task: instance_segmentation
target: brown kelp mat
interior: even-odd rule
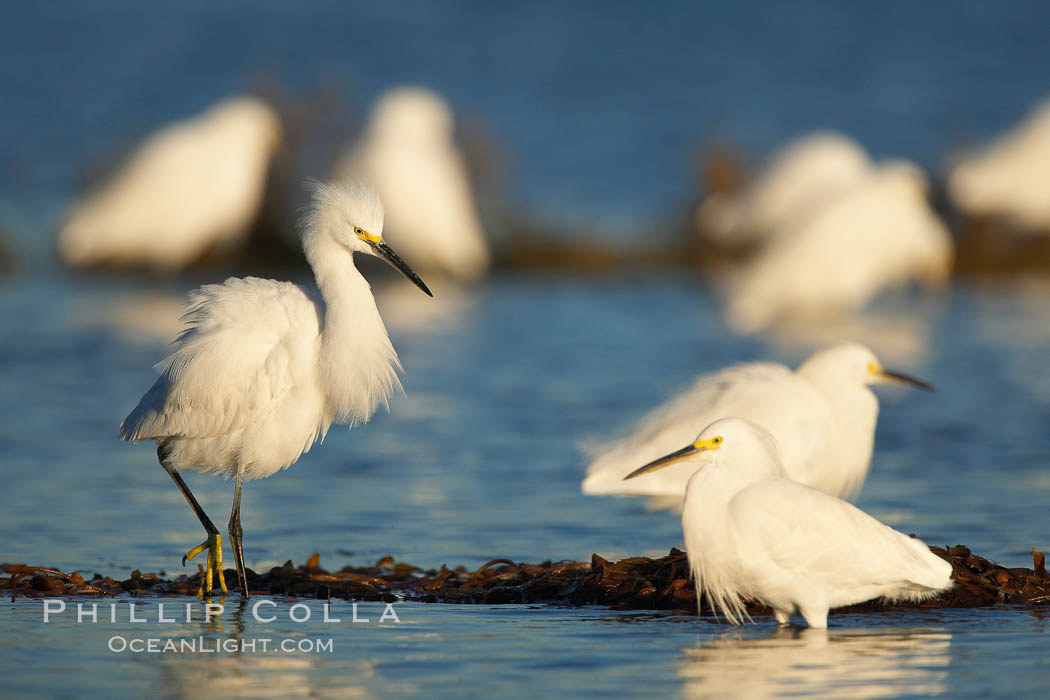
[[[385,557],[372,566],[360,567],[347,566],[336,572],[321,568],[319,555],[315,554],[299,567],[290,562],[260,574],[248,570],[248,583],[251,594],[393,602],[406,601],[470,604],[548,604],[568,606],[600,605],[618,609],[661,609],[697,613],[696,596],[685,553],[673,548],[667,556],[658,558],[634,557],[611,563],[595,554],[589,562],[561,561],[530,564],[495,558],[477,569],[457,568],[424,569]],[[894,609],[979,607],[997,604],[1047,604],[1050,600],[1050,574],[1046,573],[1044,553],[1033,551],[1033,568],[1006,568],[972,553],[969,548],[959,545],[947,548],[931,547],[931,551],[953,564],[955,585],[950,591],[921,603],[885,605],[877,600],[847,608],[856,612]],[[50,568],[4,563],[0,589],[10,597],[77,596],[196,596],[201,573],[168,579],[158,574],[135,571],[123,581],[97,574],[89,579],[77,572],[66,573]],[[233,569],[225,570],[227,585],[236,585],[237,577]],[[754,604],[748,612],[761,615],[764,607]]]

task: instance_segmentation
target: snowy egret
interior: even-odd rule
[[[1050,233],[1050,198],[1047,194],[1046,184],[1050,179],[1050,100],[1045,100],[1034,108],[1025,120],[979,153],[957,164],[950,173],[947,184],[949,196],[958,207],[971,216],[1000,215],[1027,229]]]
[[[907,162],[887,162],[848,191],[778,235],[741,272],[730,288],[729,321],[740,332],[755,332],[782,318],[818,316],[859,309],[885,289],[916,280],[934,285],[944,284],[950,272],[954,246],[947,230],[926,200],[926,180],[920,169]]]
[[[353,264],[353,253],[366,253],[383,258],[430,296],[429,289],[383,240],[383,207],[375,191],[357,181],[314,185],[312,206],[302,226],[303,249],[314,272],[320,295],[291,283],[255,278],[230,278],[221,284],[207,285],[190,294],[186,316],[187,329],[177,338],[174,351],[158,365],[162,375],[121,425],[120,438],[131,441],[156,440],[159,462],[169,473],[208,533],[208,540],[188,552],[183,562],[208,549],[208,566],[199,595],[211,591],[214,571],[224,592],[220,534],[182,480],[178,470],[187,469],[233,476],[236,485],[229,527],[242,593],[248,595],[241,542],[240,503],[243,479],[263,478],[291,465],[336,423],[366,423],[380,404],[401,387],[397,372],[401,368],[366,280]]]
[[[869,173],[872,163],[863,148],[849,137],[832,132],[817,132],[793,141],[775,155],[764,171],[742,192],[737,194],[720,193],[707,198],[696,211],[696,227],[710,239],[726,246],[742,246],[767,239],[780,231],[794,220],[803,218],[825,203],[847,190]]]
[[[952,565],[932,553],[924,543],[898,532],[845,501],[789,479],[780,460],[776,440],[767,430],[742,418],[723,418],[706,427],[693,442],[632,472],[624,479],[632,479],[683,461],[693,462],[696,470],[688,482],[683,507],[682,523],[687,555],[698,593],[702,591],[712,609],[719,608],[731,623],[738,624],[748,616],[743,599],[755,599],[772,608],[780,625],[788,623],[791,615],[800,614],[812,628],[826,628],[829,609],[880,598],[891,600],[923,600],[951,587]]]
[[[838,497],[852,498],[861,490],[870,464],[879,405],[869,385],[876,383],[899,383],[929,390],[929,383],[885,369],[870,349],[850,342],[818,350],[794,371],[782,364],[761,362],[736,365],[697,378],[693,386],[650,413],[627,438],[606,446],[590,465],[582,487],[583,493],[645,495],[657,497],[658,502],[679,506],[688,481],[694,470],[686,463],[643,480],[623,481],[623,476],[639,464],[650,461],[687,442],[702,427],[728,415],[747,418],[771,432],[779,442],[785,468],[792,479]]]
[[[141,266],[164,272],[174,272],[186,267],[211,250],[229,248],[243,239],[261,206],[270,160],[281,139],[280,119],[266,103],[251,97],[236,97],[222,101],[195,118],[168,126],[148,138],[114,177],[74,205],[59,237],[59,254],[67,264],[76,267],[122,267]]]
[[[413,267],[459,280],[473,280],[483,276],[490,263],[490,254],[478,217],[473,195],[462,157],[452,140],[454,123],[451,109],[440,96],[422,88],[402,87],[387,92],[376,102],[364,137],[336,167],[336,175],[356,177],[371,182],[384,201],[388,234],[396,240],[405,258]]]

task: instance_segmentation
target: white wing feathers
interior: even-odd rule
[[[732,398],[747,385],[770,386],[777,382],[794,380],[794,373],[782,364],[757,362],[733,366],[717,372],[700,376],[690,388],[675,397],[665,405],[654,410],[642,419],[637,430],[624,442],[629,443],[649,442],[668,426],[684,421],[695,427],[690,438],[694,437],[708,424],[696,425],[697,420]]]
[[[819,420],[827,410],[816,397],[813,389],[785,365],[759,362],[738,365],[699,377],[692,386],[644,417],[628,437],[604,445],[593,451],[596,455],[589,466],[582,488],[585,493],[598,494],[618,493],[667,494],[683,495],[686,482],[695,470],[695,465],[686,463],[670,467],[645,478],[625,482],[621,479],[631,471],[689,443],[711,422],[727,416],[746,417],[766,427],[777,437],[792,435],[793,440],[780,446],[793,452],[784,455],[785,464],[806,463],[826,440],[826,428]]]
[[[272,414],[295,385],[314,380],[315,359],[306,362],[302,354],[317,350],[306,345],[315,342],[321,329],[317,306],[303,289],[291,283],[253,278],[231,278],[222,284],[204,286],[190,294],[184,319],[188,327],[175,341],[175,350],[156,367],[162,374],[121,426],[120,435],[123,440],[137,441],[170,436],[205,438],[227,434],[256,424]]]
[[[853,591],[867,587],[884,590],[872,596],[887,595],[891,598],[924,598],[946,586],[952,567],[932,553],[925,544],[885,525],[848,502],[786,479],[770,479],[745,489],[732,499],[729,506],[730,520],[743,541],[764,543],[765,553],[780,571],[811,580],[813,585],[832,591]]]

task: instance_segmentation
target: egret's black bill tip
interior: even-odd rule
[[[896,383],[905,385],[927,391],[936,391],[935,386],[923,380],[904,374],[892,371],[884,370],[882,373],[884,377]]]
[[[433,294],[425,283],[385,241],[381,241],[377,243],[368,243],[376,251],[377,255],[385,260],[425,293],[433,299]]]

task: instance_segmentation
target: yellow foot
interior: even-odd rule
[[[220,534],[209,535],[207,541],[190,550],[183,558],[182,563],[184,567],[187,560],[191,560],[198,554],[207,549],[208,551],[207,568],[201,582],[201,586],[198,592],[198,598],[203,599],[206,594],[211,592],[213,585],[213,575],[217,573],[218,583],[224,593],[228,592],[224,577],[222,563],[222,538]]]

